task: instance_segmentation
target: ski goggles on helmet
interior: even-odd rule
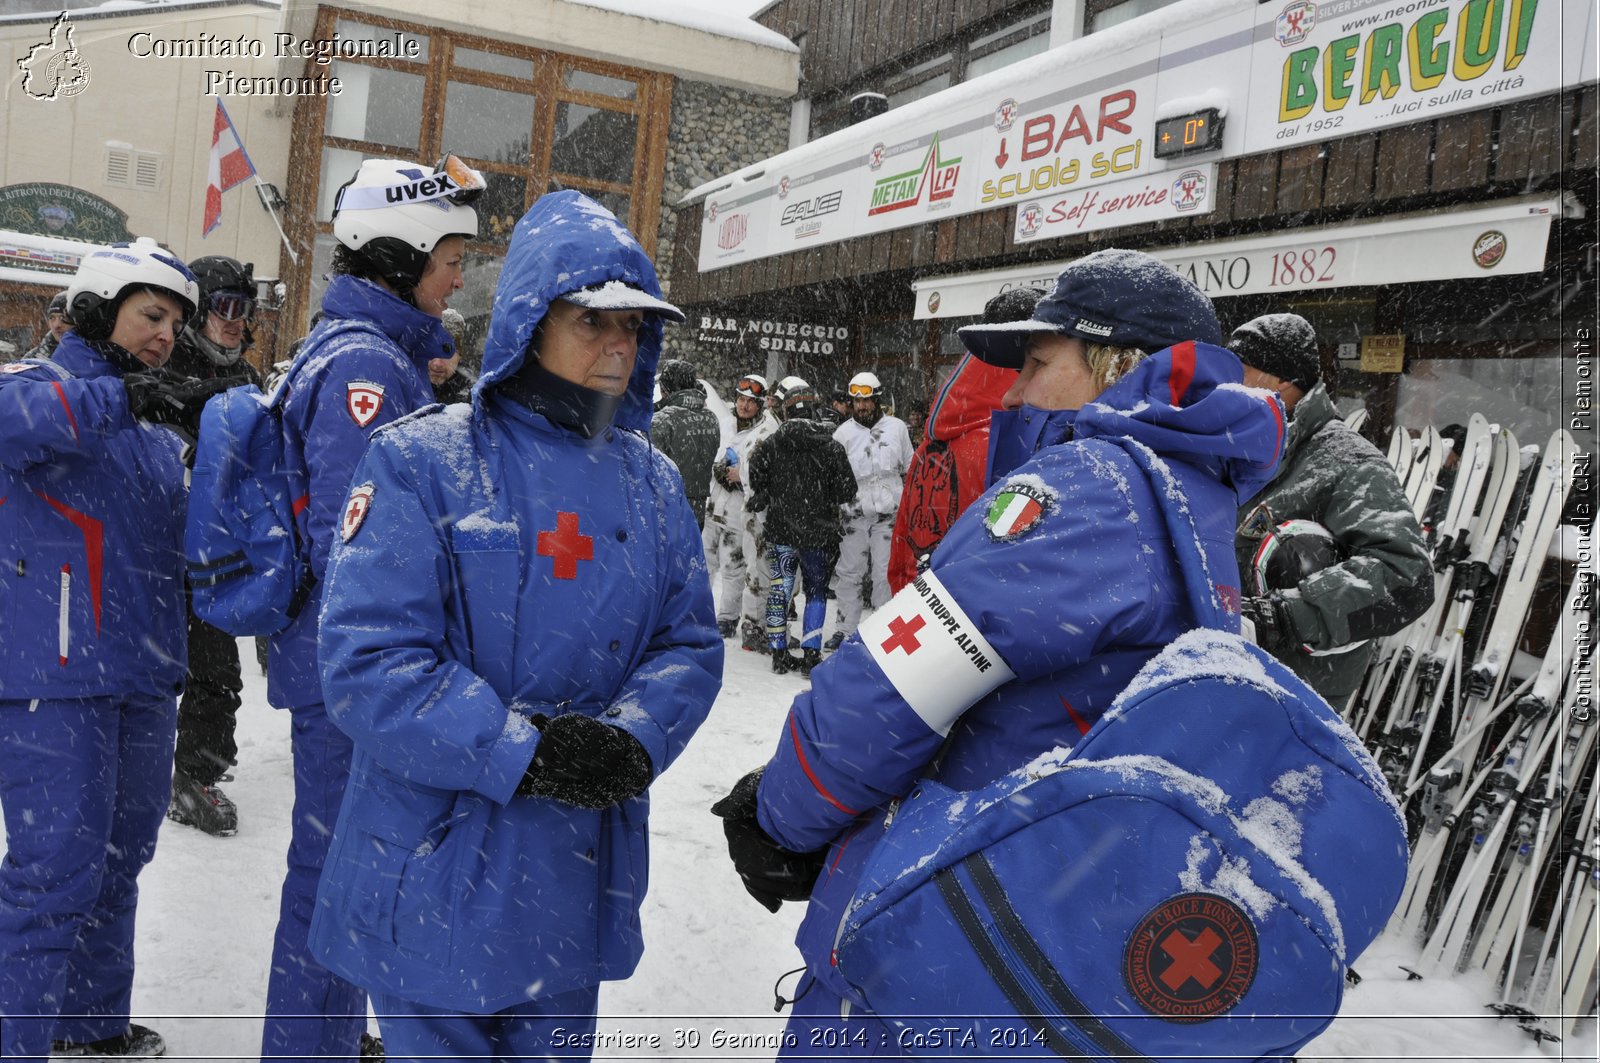
[[[486,188],[486,180],[481,173],[464,162],[452,153],[447,153],[434,166],[436,173],[443,173],[457,186],[457,190],[444,197],[456,205],[469,206],[481,197]]]
[[[432,173],[424,173],[422,167],[402,169],[399,174],[411,177],[397,184],[383,185],[357,185],[353,183],[363,177],[361,171],[341,188],[336,195],[334,214],[349,210],[367,210],[434,202],[443,210],[447,203],[466,207],[479,198],[487,186],[483,175],[453,154],[446,154],[435,165]]]
[[[872,385],[859,383],[853,383],[848,386],[848,391],[851,397],[866,398],[874,397],[876,390]]]
[[[247,320],[253,316],[256,304],[254,297],[238,291],[219,291],[211,294],[207,301],[207,313],[227,321]]]
[[[753,398],[762,398],[766,390],[765,384],[759,380],[746,377],[739,380],[736,391],[740,395]]]

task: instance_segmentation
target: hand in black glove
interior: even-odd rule
[[[550,798],[581,807],[602,809],[644,792],[654,777],[648,752],[630,733],[579,713],[569,713],[553,718],[540,713],[531,718],[542,733],[534,758],[517,789],[517,794]]]
[[[1263,596],[1244,598],[1241,603],[1241,615],[1251,620],[1255,628],[1255,642],[1274,656],[1281,657],[1304,652],[1302,641],[1298,636],[1286,605],[1281,596],[1275,594]]]
[[[183,375],[163,368],[128,373],[122,376],[130,413],[135,419],[152,423],[176,423],[186,419],[186,411],[202,405],[214,395],[245,382],[245,377],[227,377],[205,380]]]
[[[807,901],[825,862],[827,848],[807,853],[797,853],[781,847],[762,830],[757,819],[757,791],[763,769],[757,769],[741,778],[727,795],[710,808],[713,813],[722,818],[730,857],[746,891],[771,912],[777,913],[782,901]]]

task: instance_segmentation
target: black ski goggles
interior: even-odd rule
[[[248,320],[253,317],[256,307],[256,298],[244,293],[235,291],[219,291],[211,294],[207,301],[207,313],[227,321]]]

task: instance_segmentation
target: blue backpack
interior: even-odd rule
[[[269,395],[252,384],[233,388],[210,399],[202,412],[191,478],[184,546],[193,611],[206,622],[234,636],[273,635],[287,628],[309,599],[313,585],[309,549],[298,528],[298,515],[307,503],[300,471],[291,469],[285,453],[282,408],[288,385],[304,362],[327,339],[340,332],[372,328],[363,322],[337,321],[320,327],[308,336],[295,360]]]
[[[977,791],[958,792],[925,779],[899,808],[869,861],[839,935],[836,965],[863,1005],[900,1030],[903,1044],[988,1054],[1176,1060],[1285,1058],[1326,1028],[1340,1009],[1346,969],[1384,927],[1403,890],[1408,842],[1399,810],[1375,763],[1339,716],[1289,669],[1236,634],[1215,601],[1185,501],[1155,457],[1133,443],[1127,447],[1157,486],[1195,613],[1204,626],[1179,638],[1149,662],[1076,746],[1046,755]]]

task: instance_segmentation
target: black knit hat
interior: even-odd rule
[[[667,394],[695,387],[697,383],[697,376],[695,368],[691,363],[680,359],[669,359],[662,364],[658,376],[662,393]]]
[[[1243,364],[1292,384],[1304,391],[1309,391],[1321,380],[1321,368],[1314,329],[1304,317],[1290,313],[1274,313],[1260,316],[1240,326],[1232,333],[1227,346],[1237,354]]]

